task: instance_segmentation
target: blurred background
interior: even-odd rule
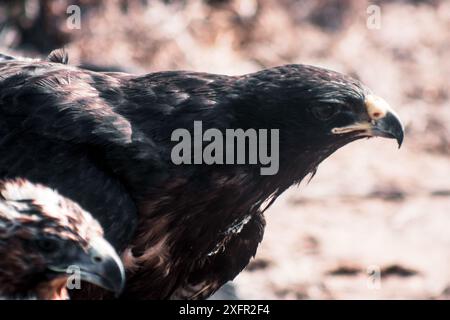
[[[322,164],[312,182],[289,190],[268,210],[265,237],[256,257],[244,272],[235,279],[232,288],[240,299],[303,299],[404,298],[433,299],[450,298],[450,1],[442,0],[367,1],[363,0],[152,0],[84,0],[74,1],[2,0],[0,4],[0,51],[32,57],[43,57],[53,49],[66,46],[71,63],[98,69],[143,73],[163,70],[184,69],[233,75],[247,73],[273,66],[290,63],[307,63],[333,69],[350,75],[361,80],[396,109],[407,126],[404,146],[398,151],[395,142],[375,139],[353,143],[340,150]]]

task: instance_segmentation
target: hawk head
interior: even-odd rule
[[[256,126],[261,126],[261,122],[265,121],[266,127],[290,129],[294,139],[311,139],[312,142],[335,143],[341,139],[357,138],[378,136],[396,139],[400,146],[403,140],[403,126],[399,118],[387,102],[373,94],[370,90],[360,82],[348,76],[329,70],[312,66],[300,65],[287,65],[265,70],[242,77],[238,84],[247,83],[245,97],[251,95],[253,99],[249,99],[252,110],[243,107],[235,112],[244,114],[247,120],[251,123],[252,119],[257,119],[258,124],[252,123]],[[254,113],[252,117],[246,113],[250,111]]]
[[[76,204],[68,199],[61,196],[55,191],[41,185],[36,185],[22,179],[17,179],[0,182],[0,294],[9,297],[27,297],[41,299],[62,299],[67,298],[67,284],[74,290],[83,280],[116,292],[120,292],[124,284],[124,270],[120,259],[114,249],[103,237],[103,231],[98,222],[88,213]]]
[[[336,72],[312,66],[299,64],[278,67],[243,76],[237,81],[237,85],[245,90],[239,97],[234,111],[242,128],[279,128],[280,166],[290,183],[292,179],[300,180],[308,173],[314,171],[318,164],[332,153],[346,144],[358,139],[372,137],[382,137],[396,139],[399,146],[403,143],[404,131],[403,126],[398,116],[386,101],[374,94],[360,82],[352,78]]]

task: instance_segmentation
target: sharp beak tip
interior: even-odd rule
[[[397,138],[398,145],[398,149],[400,149],[403,143],[403,134],[401,137]]]
[[[394,137],[396,140],[398,144],[398,149],[400,149],[403,143],[404,139],[404,127],[400,120],[397,116],[393,115],[392,115],[394,118],[394,123],[392,126],[392,130]]]
[[[125,286],[125,274],[124,269],[121,263],[116,258],[112,258],[103,263],[102,281],[101,285],[105,288],[113,292],[118,296],[121,294]]]
[[[118,296],[123,292],[125,285],[125,273],[123,269],[121,267],[120,276],[115,283],[114,287],[113,285],[113,290],[116,295]]]

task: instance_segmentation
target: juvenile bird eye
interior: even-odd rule
[[[317,105],[319,106],[315,106],[312,108],[312,112],[315,118],[319,120],[323,120],[323,121],[331,119],[332,117],[338,113],[338,110],[336,106],[330,105]]]
[[[58,244],[55,240],[51,239],[42,239],[37,241],[37,246],[42,250],[49,253],[57,251],[59,249],[59,245]]]

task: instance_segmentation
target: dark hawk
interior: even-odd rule
[[[384,100],[376,96],[358,81],[333,71],[306,65],[286,65],[240,76],[233,76],[181,71],[157,72],[143,75],[109,72],[96,72],[65,64],[66,55],[56,51],[45,61],[21,59],[5,56],[0,66],[0,177],[20,176],[47,185],[81,205],[99,221],[105,230],[105,236],[121,254],[127,271],[127,284],[122,295],[126,299],[193,299],[206,298],[241,271],[255,254],[264,232],[264,211],[281,193],[315,171],[319,164],[337,149],[355,140],[375,136],[393,138],[401,145],[403,138],[403,127],[398,117]],[[275,175],[260,175],[261,164],[243,164],[179,165],[172,162],[171,153],[175,143],[171,138],[174,131],[181,128],[193,132],[194,122],[201,122],[204,130],[215,129],[221,132],[231,129],[277,129],[279,133],[279,169]],[[80,298],[103,298],[108,296],[99,289],[93,288],[73,295]]]
[[[67,285],[69,277],[79,277],[78,281],[83,280],[113,291],[120,292],[124,284],[124,271],[121,261],[114,249],[103,237],[103,231],[100,225],[92,216],[70,200],[63,197],[53,190],[40,185],[36,185],[22,179],[0,181],[0,299],[68,299]],[[77,279],[73,278],[73,285],[77,285]]]

